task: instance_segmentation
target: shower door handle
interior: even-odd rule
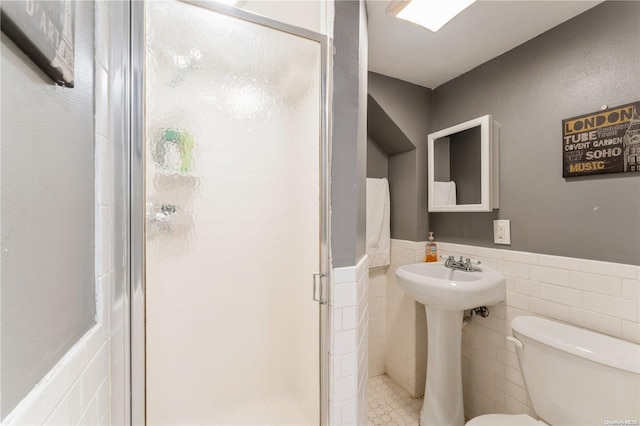
[[[313,300],[318,302],[322,305],[323,304],[327,304],[327,300],[323,296],[323,291],[322,278],[327,276],[327,273],[313,273]],[[319,292],[318,290],[319,287]]]

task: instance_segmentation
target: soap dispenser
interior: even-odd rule
[[[437,262],[438,260],[437,249],[436,243],[434,241],[433,232],[429,232],[429,241],[426,246],[425,258],[425,262]]]

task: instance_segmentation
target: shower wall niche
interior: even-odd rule
[[[385,178],[389,179],[391,228],[391,266],[369,269],[369,377],[386,373],[412,395],[419,396],[423,394],[426,363],[426,322],[423,308],[397,288],[394,277],[395,269],[402,264],[415,262],[403,258],[407,251],[396,244],[393,240],[425,241],[429,230],[427,204],[427,136],[432,129],[431,90],[389,77],[369,72],[367,168],[367,178]]]

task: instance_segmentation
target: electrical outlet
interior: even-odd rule
[[[493,220],[494,236],[494,243],[496,244],[511,245],[510,230],[510,220],[503,219],[503,220]]]

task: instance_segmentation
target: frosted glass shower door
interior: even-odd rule
[[[320,416],[319,304],[313,300],[313,274],[320,270],[321,201],[321,125],[322,97],[321,46],[320,42],[182,2],[146,2],[146,59],[145,92],[146,118],[146,412],[148,425],[318,425]]]

